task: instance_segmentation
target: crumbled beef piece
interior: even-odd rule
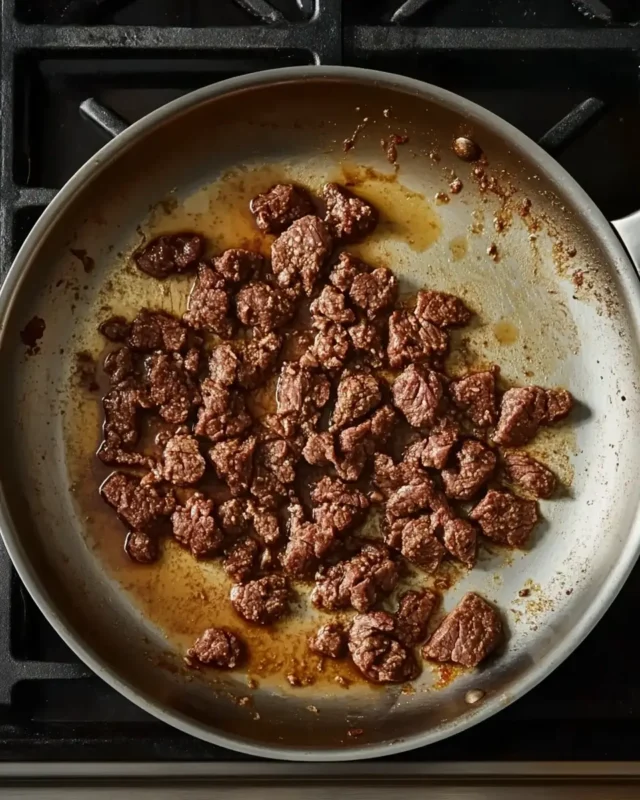
[[[176,353],[167,354],[162,352],[153,354],[146,359],[146,367],[150,398],[154,406],[158,406],[160,416],[169,423],[181,423],[186,420],[192,407],[200,399],[194,383],[184,369],[184,361],[180,355]]]
[[[249,622],[264,625],[272,623],[281,617],[288,611],[291,594],[286,579],[279,575],[269,575],[241,586],[237,585],[232,588],[230,596],[232,604],[237,613]]]
[[[336,370],[342,368],[349,353],[350,340],[346,331],[342,326],[329,321],[322,321],[316,318],[315,325],[318,329],[313,343],[299,361],[303,366],[311,368],[322,368],[328,370]]]
[[[440,470],[444,468],[454,447],[460,441],[460,428],[455,422],[445,417],[432,429],[423,444],[420,455],[420,459],[423,466]]]
[[[386,268],[381,267],[369,272],[356,275],[351,286],[349,295],[353,303],[364,311],[369,319],[374,319],[383,311],[394,305],[398,292],[398,281],[394,274]]]
[[[369,502],[365,495],[356,488],[349,486],[340,479],[324,476],[314,487],[311,494],[311,499],[314,505],[314,519],[321,525],[328,525],[340,532],[345,531],[357,523],[369,506]]]
[[[271,248],[272,268],[280,286],[287,287],[296,287],[301,282],[305,295],[310,296],[320,272],[332,249],[332,238],[323,221],[311,214],[294,221],[291,226],[275,240]]]
[[[354,465],[362,463],[380,447],[386,443],[391,434],[397,418],[393,409],[389,406],[383,406],[375,411],[370,418],[354,426],[348,427],[340,431],[338,439],[340,450],[347,462]]]
[[[358,274],[369,272],[370,268],[365,262],[349,253],[340,253],[338,261],[332,270],[329,276],[330,283],[342,292],[347,293],[350,289],[355,278]]]
[[[209,558],[218,554],[222,548],[223,537],[216,524],[213,514],[213,502],[197,491],[187,501],[185,506],[179,506],[173,513],[171,517],[173,536],[182,546],[189,549],[196,558]]]
[[[232,347],[227,344],[220,344],[212,352],[209,361],[209,373],[212,380],[217,383],[223,386],[230,386],[236,381],[239,364],[239,359]]]
[[[134,451],[127,450],[122,444],[120,438],[114,435],[108,435],[106,439],[102,441],[97,452],[98,458],[105,464],[109,466],[130,467],[139,467],[152,470],[155,466],[155,461],[153,457]]]
[[[556,486],[556,479],[553,473],[544,465],[523,451],[512,451],[504,454],[504,459],[507,476],[509,480],[537,498],[549,498],[553,493]]]
[[[428,622],[438,602],[438,596],[428,588],[420,591],[407,591],[399,598],[399,607],[395,614],[395,635],[399,642],[406,647],[414,647],[422,642],[427,638]]]
[[[284,501],[288,500],[292,492],[289,486],[281,482],[274,473],[258,464],[255,469],[254,477],[249,490],[261,506],[273,510],[277,510]]]
[[[339,477],[345,481],[357,481],[365,465],[366,453],[362,447],[356,447],[349,455],[343,455],[337,451],[332,433],[327,431],[320,433],[310,433],[303,451],[304,458],[311,465],[323,466],[333,464]]]
[[[409,423],[415,427],[430,427],[434,425],[437,418],[442,412],[442,403],[444,395],[444,379],[442,375],[432,370],[411,364],[398,377],[394,383],[392,389],[394,405],[403,413]]]
[[[471,569],[474,565],[476,560],[477,548],[477,534],[475,526],[466,520],[446,515],[443,521],[443,534],[442,541],[447,551],[455,558]]]
[[[127,347],[123,346],[107,354],[104,361],[104,371],[110,378],[111,384],[117,384],[132,376],[134,369],[134,364],[131,350]]]
[[[269,511],[259,507],[251,501],[249,505],[249,510],[255,534],[265,546],[270,546],[278,543],[281,537],[280,526],[277,515]]]
[[[410,483],[416,478],[425,475],[418,464],[410,463],[403,461],[396,465],[390,456],[380,453],[376,453],[374,457],[374,482],[378,488],[386,498],[401,487]]]
[[[113,342],[124,342],[129,334],[130,326],[126,319],[122,316],[114,315],[101,323],[98,328],[99,331],[104,337]]]
[[[367,611],[383,596],[392,591],[398,580],[398,567],[390,558],[388,549],[380,544],[366,543],[360,552],[350,559],[330,567],[323,573],[316,576],[316,585],[311,596],[312,602],[319,608],[327,610],[335,610],[351,606],[359,611]]]
[[[284,484],[292,483],[295,479],[296,475],[295,468],[300,456],[300,450],[293,446],[291,442],[285,439],[276,438],[261,443],[258,452],[258,460],[264,467],[275,475],[278,480]]]
[[[187,351],[184,357],[184,369],[189,375],[196,376],[200,370],[200,366],[202,357],[201,350],[197,347],[190,347]]]
[[[244,286],[238,293],[236,297],[236,312],[239,319],[244,325],[257,328],[261,333],[265,334],[275,330],[285,324],[293,317],[296,308],[293,296],[278,288],[261,281],[255,281]]]
[[[446,353],[448,346],[448,338],[446,333],[430,323],[420,322],[414,314],[404,311],[394,311],[391,315],[389,321],[389,339],[387,351],[390,366],[396,370],[411,363],[427,361],[435,356],[441,356]]]
[[[141,532],[148,530],[153,524],[163,517],[169,516],[175,508],[175,499],[171,493],[162,496],[153,485],[141,483],[140,479],[134,476],[114,471],[103,483],[100,488],[100,492],[104,500],[113,507],[121,520],[134,531]]]
[[[205,470],[205,461],[199,450],[198,442],[194,437],[188,434],[182,434],[171,437],[164,448],[161,478],[177,486],[188,486],[196,483],[203,477]]]
[[[342,376],[337,389],[337,395],[332,417],[332,429],[337,430],[360,419],[380,404],[382,398],[379,381],[369,372],[354,372]]]
[[[346,306],[346,299],[343,293],[336,288],[330,285],[326,285],[318,297],[312,303],[310,309],[312,315],[326,318],[338,324],[351,323],[355,321],[355,315],[354,311]]]
[[[227,437],[239,436],[247,430],[252,424],[252,420],[246,409],[244,397],[236,392],[207,378],[201,382],[201,389],[203,405],[198,409],[198,416],[194,431],[196,435],[204,436],[215,442]]]
[[[169,352],[176,352],[182,350],[187,342],[187,330],[177,318],[164,311],[153,311],[143,308],[134,319],[130,326],[127,343],[132,350],[143,352],[150,352],[158,350]]]
[[[156,538],[144,532],[140,532],[130,531],[126,536],[124,548],[126,553],[133,561],[143,564],[149,564],[157,561],[159,554],[158,543]]]
[[[321,409],[328,403],[330,395],[330,382],[322,373],[314,373],[294,361],[283,365],[278,381],[276,391],[276,405],[278,415],[284,416],[291,415],[301,423],[306,423],[313,429],[319,418]]]
[[[352,241],[363,238],[374,230],[378,221],[378,215],[376,209],[369,203],[353,194],[345,188],[335,183],[327,183],[323,188],[322,194],[326,204],[326,215],[325,220],[333,236],[337,239],[344,241]]]
[[[233,633],[227,629],[211,627],[205,630],[202,635],[197,638],[192,648],[188,649],[186,660],[189,665],[193,662],[225,669],[235,669],[242,657],[243,648],[241,640]]]
[[[276,362],[282,346],[282,337],[273,332],[260,337],[256,337],[247,342],[241,354],[242,358],[238,374],[238,382],[244,389],[255,389],[266,381]]]
[[[389,405],[385,405],[375,411],[370,418],[371,428],[371,434],[375,441],[376,447],[385,444],[390,435],[397,420],[397,416],[393,408]],[[343,435],[346,431],[341,434],[341,442]]]
[[[419,320],[428,322],[440,327],[466,325],[471,318],[472,314],[458,297],[447,293],[425,290],[420,290],[417,295],[417,302],[414,313]]]
[[[497,420],[496,387],[496,370],[488,370],[482,372],[474,373],[453,381],[449,387],[449,391],[455,405],[465,412],[474,425],[481,427],[493,426]]]
[[[354,348],[364,359],[369,365],[375,368],[379,368],[383,366],[385,355],[385,350],[383,345],[381,333],[375,325],[365,320],[348,328],[347,332]]]
[[[257,541],[247,536],[236,541],[232,545],[223,562],[223,567],[227,575],[231,578],[234,583],[243,583],[249,580],[257,569],[260,553],[260,547]]]
[[[414,519],[400,519],[392,520],[384,540],[391,547],[400,551],[407,560],[421,567],[428,573],[435,573],[446,553],[445,549],[435,535],[435,528],[429,516],[425,515]]]
[[[502,622],[498,613],[489,603],[475,593],[467,593],[453,611],[445,618],[422,650],[424,658],[444,662],[450,661],[466,667],[475,667],[494,650],[502,638]]]
[[[443,469],[441,474],[446,494],[449,497],[461,500],[467,500],[473,497],[481,487],[489,480],[495,469],[497,461],[495,453],[480,441],[472,439],[465,439],[460,449],[456,454],[457,468],[451,468]]]
[[[503,396],[500,411],[500,415],[494,440],[497,444],[508,446],[519,446],[525,444],[534,437],[540,425],[551,423],[566,416],[571,410],[573,403],[571,395],[565,390],[548,390],[535,386],[508,389]]]
[[[407,485],[402,485],[391,494],[387,503],[387,511],[390,516],[398,518],[406,517],[427,509],[433,509],[436,502],[437,491],[431,479],[423,473],[418,472],[415,476],[408,476],[412,482]]]
[[[327,623],[319,628],[315,635],[309,639],[309,649],[320,656],[336,659],[342,657],[346,648],[346,634],[341,624],[337,623]]]
[[[246,532],[251,521],[250,501],[245,498],[234,498],[222,503],[217,510],[221,525],[226,535],[232,536],[236,536]]]
[[[187,232],[160,236],[152,240],[141,250],[134,254],[134,260],[140,270],[157,279],[165,279],[171,274],[184,272],[196,263],[204,251],[204,240],[202,236],[192,233]]]
[[[105,414],[104,432],[105,440],[124,445],[134,445],[139,439],[138,423],[138,412],[140,408],[149,408],[153,405],[146,390],[131,378],[113,387],[102,400]]]
[[[194,329],[212,332],[223,338],[230,338],[233,332],[233,324],[228,315],[230,307],[229,298],[223,277],[203,262],[198,268],[198,273],[189,295],[187,306],[187,310],[183,316],[184,321]]]
[[[573,407],[573,399],[571,395],[567,390],[561,389],[545,389],[546,399],[546,411],[544,423],[549,424],[564,418],[570,413]]]
[[[329,525],[322,523],[312,523],[305,521],[303,509],[297,505],[292,505],[289,510],[290,516],[290,538],[282,557],[282,566],[288,574],[303,579],[310,579],[318,567],[320,560],[325,557],[333,545],[336,537],[334,529]]]
[[[228,282],[235,283],[245,281],[255,273],[259,273],[264,264],[264,257],[258,253],[242,249],[228,249],[219,256],[212,259],[212,263],[214,270],[218,273]]]
[[[264,233],[279,234],[300,218],[314,213],[313,203],[306,190],[291,184],[276,184],[264,193],[258,195],[251,200],[250,211],[254,216],[257,227]]]
[[[513,547],[523,547],[538,520],[537,505],[535,501],[519,498],[506,491],[490,490],[487,494],[470,513],[470,517],[478,522],[485,536],[501,544],[509,545]]]
[[[355,617],[350,628],[348,646],[350,654],[355,665],[368,680],[378,683],[395,682],[402,682],[414,679],[420,671],[412,652],[394,638],[395,619],[384,610],[365,614],[360,614]]]
[[[232,495],[238,495],[248,491],[251,480],[251,475],[253,464],[253,458],[257,440],[256,436],[251,436],[244,439],[230,439],[218,442],[209,450],[209,455],[219,478],[227,483]]]

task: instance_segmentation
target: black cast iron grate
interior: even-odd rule
[[[81,118],[78,109],[87,96],[95,99],[84,112],[107,129],[117,117],[130,122],[185,92],[239,73],[292,64],[350,64],[403,73],[445,86],[489,107],[553,150],[612,219],[640,207],[638,67],[640,52],[640,9],[633,0],[292,0],[1,0],[0,85],[0,280],[38,216],[73,172],[104,143],[104,133]],[[247,760],[178,733],[141,712],[92,675],[60,641],[22,587],[4,551],[0,547],[0,760]],[[640,680],[631,664],[609,657],[617,642],[625,640],[629,620],[640,617],[640,596],[632,577],[597,632],[542,686],[478,729],[397,760],[634,759],[640,751]]]

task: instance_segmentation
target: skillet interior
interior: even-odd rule
[[[93,667],[147,709],[197,735],[250,752],[288,758],[351,758],[377,755],[431,742],[473,723],[510,702],[560,661],[589,629],[636,558],[637,544],[635,478],[639,440],[637,291],[624,256],[604,223],[569,179],[530,157],[526,138],[515,139],[509,151],[490,115],[471,110],[462,117],[448,94],[385,77],[377,81],[355,70],[350,79],[306,77],[293,82],[283,70],[280,82],[240,89],[222,97],[207,93],[152,125],[121,152],[113,146],[99,159],[103,167],[47,215],[24,246],[20,282],[14,272],[2,296],[9,309],[1,332],[0,367],[4,380],[0,434],[2,445],[3,535],[26,583],[39,601],[52,603],[54,624]],[[117,308],[138,307],[146,301],[178,310],[185,292],[162,294],[155,285],[132,278],[123,263],[140,238],[135,226],[147,218],[159,229],[185,217],[180,202],[234,167],[271,165],[311,183],[340,175],[344,140],[366,116],[370,120],[347,159],[391,174],[379,141],[390,132],[409,132],[410,142],[400,150],[399,182],[427,198],[425,220],[440,229],[430,247],[420,251],[395,240],[382,242],[366,255],[390,265],[409,287],[430,286],[464,294],[482,319],[469,344],[472,362],[496,359],[507,381],[569,386],[582,403],[569,429],[540,442],[541,451],[570,485],[564,497],[543,507],[545,520],[527,556],[484,553],[480,567],[461,579],[446,597],[447,608],[469,587],[484,593],[505,611],[511,635],[507,651],[479,673],[465,675],[435,691],[429,669],[413,694],[365,688],[288,690],[267,680],[254,694],[251,706],[239,706],[232,698],[249,694],[245,678],[220,680],[215,687],[198,679],[188,682],[179,666],[178,631],[169,637],[150,623],[104,563],[104,551],[92,544],[103,533],[101,515],[86,521],[87,509],[77,502],[89,478],[73,461],[73,430],[85,431],[87,410],[71,378],[77,349],[98,347],[90,332],[105,297]],[[481,144],[489,162],[487,172],[516,191],[481,192],[469,166],[450,154],[450,141],[458,133],[470,133]],[[19,334],[34,314],[46,320],[46,330],[37,355],[27,356]],[[434,205],[435,193],[446,191],[453,169],[465,186],[448,204]],[[463,699],[469,687],[486,691],[485,702],[471,709]],[[85,249],[96,262],[89,274],[68,248]],[[515,211],[529,197],[538,229]],[[492,219],[506,209],[513,212],[505,230],[497,234]],[[496,263],[485,252],[494,241],[501,257]],[[526,583],[534,589],[526,601],[517,595]],[[203,214],[193,221],[207,225],[207,209],[191,206]],[[365,731],[355,739],[346,735],[351,727]],[[191,633],[192,619],[185,615],[183,632]],[[424,236],[421,217],[411,223]],[[179,201],[154,206],[169,196]]]

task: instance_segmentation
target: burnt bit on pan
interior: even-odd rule
[[[473,162],[479,160],[482,154],[482,151],[478,144],[468,137],[464,136],[459,136],[454,139],[452,146],[453,151],[458,158],[468,162]]]
[[[86,249],[78,249],[70,248],[70,252],[82,263],[85,272],[88,273],[92,272],[95,267],[95,262],[93,258],[88,255]]]
[[[405,134],[392,133],[387,140],[386,138],[381,140],[381,145],[385,153],[387,159],[394,167],[398,167],[397,158],[398,156],[397,147],[406,144],[409,140],[409,136]]]
[[[33,316],[20,333],[20,337],[22,341],[27,347],[27,355],[34,355],[39,352],[39,341],[44,334],[46,327],[45,320],[38,316]]]

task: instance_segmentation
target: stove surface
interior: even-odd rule
[[[2,0],[0,214],[0,276],[5,274],[21,242],[57,190],[106,140],[103,132],[80,115],[79,106],[89,96],[130,122],[184,93],[234,75],[291,64],[342,63],[406,74],[442,86],[490,108],[537,140],[553,129],[544,142],[612,220],[640,208],[640,102],[638,87],[640,5],[632,0],[347,0],[11,0]],[[197,741],[152,719],[87,671],[59,639],[27,595],[2,550],[0,568],[0,760],[243,762],[253,759]],[[640,570],[636,569],[603,621],[582,646],[539,687],[489,721],[450,740],[390,759],[397,762],[576,760],[634,760],[640,751],[640,673],[619,645],[628,639],[630,620],[640,619]]]

